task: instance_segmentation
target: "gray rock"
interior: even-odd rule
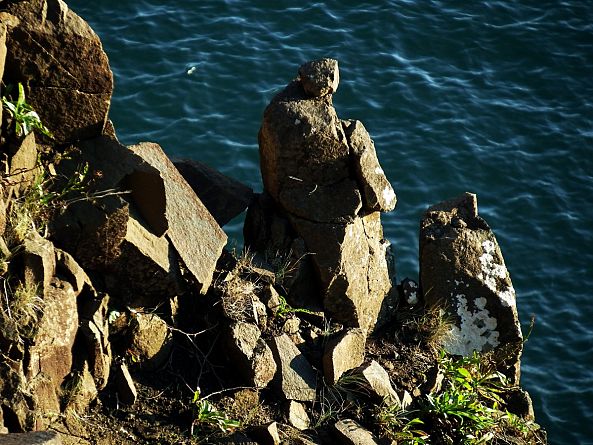
[[[220,226],[223,226],[245,210],[249,205],[255,196],[253,190],[249,187],[236,180],[231,178],[204,164],[193,160],[179,160],[174,162],[175,166]]]
[[[314,97],[319,97],[334,93],[337,89],[339,84],[339,76],[338,61],[333,59],[321,59],[302,64],[298,71],[301,82],[306,93]]]
[[[316,373],[307,360],[286,334],[272,338],[269,343],[278,367],[277,373],[278,385],[281,393],[283,397],[290,400],[303,401],[314,401],[316,398]]]
[[[338,381],[344,372],[351,370],[361,365],[364,360],[366,337],[365,332],[359,328],[348,329],[332,338],[326,343],[323,359],[323,363],[324,375],[327,382],[332,385]]]
[[[310,420],[306,410],[303,404],[292,400],[286,401],[286,415],[288,423],[297,429],[302,431],[308,429],[310,424]]]
[[[421,222],[420,241],[420,282],[424,299],[429,306],[440,306],[454,321],[449,337],[445,341],[444,347],[451,354],[466,356],[474,351],[483,352],[494,350],[506,364],[499,369],[515,383],[519,380],[522,337],[516,305],[515,291],[494,234],[484,220],[478,216],[476,195],[466,193],[459,198],[441,203],[428,209]]]
[[[258,327],[254,324],[243,322],[233,322],[229,327],[227,335],[227,344],[229,355],[234,359],[234,364],[238,367],[237,371],[247,379],[249,384],[259,388],[265,387],[273,378],[276,372],[277,367],[271,350],[264,340],[261,339],[261,333]]]
[[[387,179],[379,163],[373,141],[364,126],[360,121],[343,121],[344,131],[350,147],[354,170],[356,174],[357,181],[361,184],[361,190],[365,209],[369,211],[380,211],[385,212],[392,211],[395,207],[397,201],[395,193],[391,185]]]
[[[12,3],[6,7],[7,13],[3,20],[7,24],[9,41],[4,81],[15,85],[19,82],[28,85],[27,100],[39,114],[42,121],[52,132],[59,143],[94,137],[102,133],[107,117],[113,85],[113,78],[106,55],[103,50],[99,39],[86,22],[79,17],[62,1],[32,0]]]
[[[356,373],[362,376],[370,392],[377,398],[384,401],[389,404],[396,404],[401,407],[401,402],[399,397],[392,385],[387,371],[374,360],[369,363],[362,366],[357,369]]]
[[[356,422],[350,419],[345,419],[337,422],[334,426],[334,434],[339,443],[347,445],[376,445],[380,442],[370,432],[362,427]]]
[[[159,146],[152,143],[142,143],[129,148],[134,152],[159,171],[163,179],[166,193],[166,209],[165,213],[168,223],[167,237],[171,242],[185,266],[199,285],[202,293],[206,292],[211,283],[215,267],[228,238],[196,195]]]
[[[127,367],[124,363],[116,365],[114,375],[114,379],[119,402],[120,402],[126,405],[132,405],[136,402],[137,396],[137,391],[135,385]]]
[[[62,443],[59,433],[52,431],[34,431],[36,432],[19,433],[15,433],[0,435],[0,444],[5,445],[61,445]]]

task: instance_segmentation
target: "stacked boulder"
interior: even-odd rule
[[[249,208],[245,230],[246,243],[255,250],[264,253],[268,259],[282,258],[298,270],[290,284],[290,296],[294,301],[312,308],[323,308],[329,316],[348,326],[361,328],[369,333],[375,325],[384,299],[391,289],[391,280],[387,257],[388,242],[384,239],[379,213],[394,210],[397,198],[378,162],[373,142],[360,121],[345,121],[338,118],[332,103],[332,96],[339,84],[338,62],[329,58],[303,64],[299,70],[299,77],[274,97],[266,109],[259,135],[261,171],[265,190],[258,203]],[[309,284],[314,280],[318,282],[317,288]]]

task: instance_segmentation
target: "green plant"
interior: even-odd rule
[[[223,412],[219,411],[216,407],[208,401],[206,396],[202,399],[200,389],[197,389],[194,393],[193,399],[194,411],[194,419],[191,426],[191,434],[194,435],[194,428],[197,427],[207,433],[216,430],[224,433],[228,433],[233,431],[241,426],[239,421],[231,419]]]
[[[87,163],[79,166],[76,172],[56,188],[56,177],[50,176],[45,169],[39,167],[38,172],[33,181],[20,197],[12,200],[8,218],[7,230],[8,234],[7,243],[13,245],[22,242],[30,230],[43,234],[52,211],[58,208],[63,208],[75,201],[85,189],[89,168]],[[72,193],[79,196],[71,198]]]
[[[411,416],[415,413],[403,410],[396,404],[388,404],[384,403],[377,408],[376,417],[382,432],[386,437],[403,445],[421,445],[428,444],[429,435],[420,428],[424,423],[420,418]]]
[[[25,136],[34,130],[38,131],[43,134],[53,139],[53,137],[50,131],[43,125],[37,112],[26,102],[24,88],[20,82],[18,85],[18,97],[16,101],[10,101],[4,97],[2,99],[3,104],[13,117],[15,125],[15,133],[17,137],[21,137]]]
[[[296,313],[315,314],[314,312],[304,308],[295,308],[291,306],[283,296],[279,295],[279,304],[275,310],[275,315],[280,318],[285,318],[290,315]]]

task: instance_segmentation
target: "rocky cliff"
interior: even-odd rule
[[[260,194],[196,161],[170,160],[157,143],[120,144],[108,115],[114,79],[98,36],[61,0],[0,1],[0,70],[3,104],[0,144],[3,165],[0,186],[0,443],[345,443],[545,443],[545,434],[535,423],[529,395],[518,386],[523,341],[512,283],[494,234],[478,213],[476,195],[469,194],[429,207],[420,224],[420,279],[396,282],[393,250],[383,235],[380,213],[394,211],[397,197],[378,160],[373,141],[361,121],[339,118],[331,100],[339,86],[339,63],[331,58],[307,62],[265,109],[258,139],[264,192]],[[244,253],[225,251],[226,237],[221,226],[246,209]]]

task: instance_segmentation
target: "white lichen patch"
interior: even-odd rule
[[[471,310],[468,306],[468,302],[467,297],[463,294],[458,294],[454,297],[457,301],[457,313],[460,319],[459,326],[454,325],[451,329],[443,345],[449,354],[468,356],[474,351],[485,351],[490,350],[499,345],[499,332],[496,330],[497,326],[497,322],[496,318],[492,317],[486,307],[487,299],[482,297],[474,300],[475,310]]]
[[[412,281],[411,280],[408,284],[411,290],[409,292],[406,298],[407,303],[410,305],[414,305],[418,303],[417,287],[418,287],[416,283]]]
[[[380,175],[384,175],[384,170],[379,166],[377,166],[374,171],[376,173],[374,174]]]
[[[390,187],[386,186],[388,187],[385,187],[382,193],[382,196],[385,202],[389,205],[395,201],[396,197],[394,190]]]
[[[479,258],[481,268],[481,272],[477,277],[482,280],[487,287],[498,295],[503,304],[510,306],[515,304],[515,292],[512,286],[508,286],[504,285],[503,289],[499,292],[498,285],[499,280],[505,280],[508,274],[507,270],[504,264],[500,264],[495,261],[494,252],[495,254],[495,243],[489,240],[487,240],[482,243],[483,253]]]

